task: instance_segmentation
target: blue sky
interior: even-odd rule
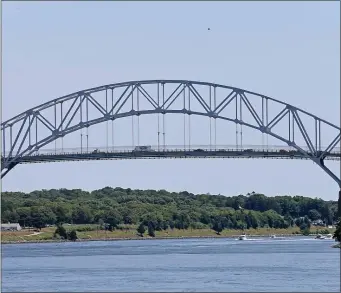
[[[129,80],[150,79],[184,79],[206,81],[234,86],[264,94],[301,108],[335,124],[340,125],[340,2],[214,2],[148,2],[144,3],[128,2],[3,2],[3,31],[3,119],[7,119],[27,109],[60,96],[90,87]],[[55,188],[79,188],[91,190],[108,186],[116,186],[145,189],[187,190],[191,192],[233,195],[254,191],[272,195],[302,195],[327,199],[337,199],[338,187],[334,181],[310,161],[217,159],[213,160],[159,160],[56,163],[18,166],[5,177],[2,183],[2,189],[28,191]],[[328,163],[332,171],[339,172],[340,162]],[[130,129],[130,125],[121,124],[122,129]],[[77,142],[70,140],[70,144],[77,147]]]

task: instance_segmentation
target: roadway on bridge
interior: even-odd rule
[[[34,163],[53,162],[74,161],[97,160],[132,159],[138,159],[187,158],[247,158],[280,159],[310,159],[305,154],[286,146],[272,146],[267,148],[263,146],[254,146],[250,145],[243,148],[238,148],[231,146],[220,147],[204,146],[193,146],[190,148],[186,148],[178,146],[169,146],[165,147],[151,146],[123,147],[119,147],[116,149],[97,148],[79,149],[66,149],[42,150],[29,156],[24,156],[20,158],[20,163]],[[327,154],[325,159],[330,160],[340,160],[341,156],[339,149],[334,149],[334,151]]]

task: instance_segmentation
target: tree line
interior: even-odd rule
[[[337,202],[300,196],[278,196],[268,197],[263,194],[253,192],[248,194],[229,197],[221,195],[199,194],[194,194],[187,192],[169,192],[165,190],[134,190],[130,189],[105,187],[105,188],[89,192],[78,189],[56,189],[36,191],[30,193],[14,192],[3,192],[1,201],[2,223],[17,222],[22,226],[41,228],[47,225],[58,225],[62,223],[83,224],[106,224],[109,230],[115,229],[121,224],[135,224],[142,230],[146,227],[149,232],[169,229],[196,229],[211,228],[219,233],[224,229],[243,229],[268,227],[273,228],[285,228],[297,226],[303,229],[309,228],[313,221],[322,220],[327,226],[337,222]]]

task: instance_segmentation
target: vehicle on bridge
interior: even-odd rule
[[[136,146],[133,151],[134,152],[147,152],[154,151],[150,145],[146,145],[148,146]]]
[[[244,149],[246,150],[242,150],[245,152],[253,152],[253,149]]]

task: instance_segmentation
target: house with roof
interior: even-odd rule
[[[9,223],[5,224],[1,223],[1,231],[20,231],[22,229],[19,223]]]

